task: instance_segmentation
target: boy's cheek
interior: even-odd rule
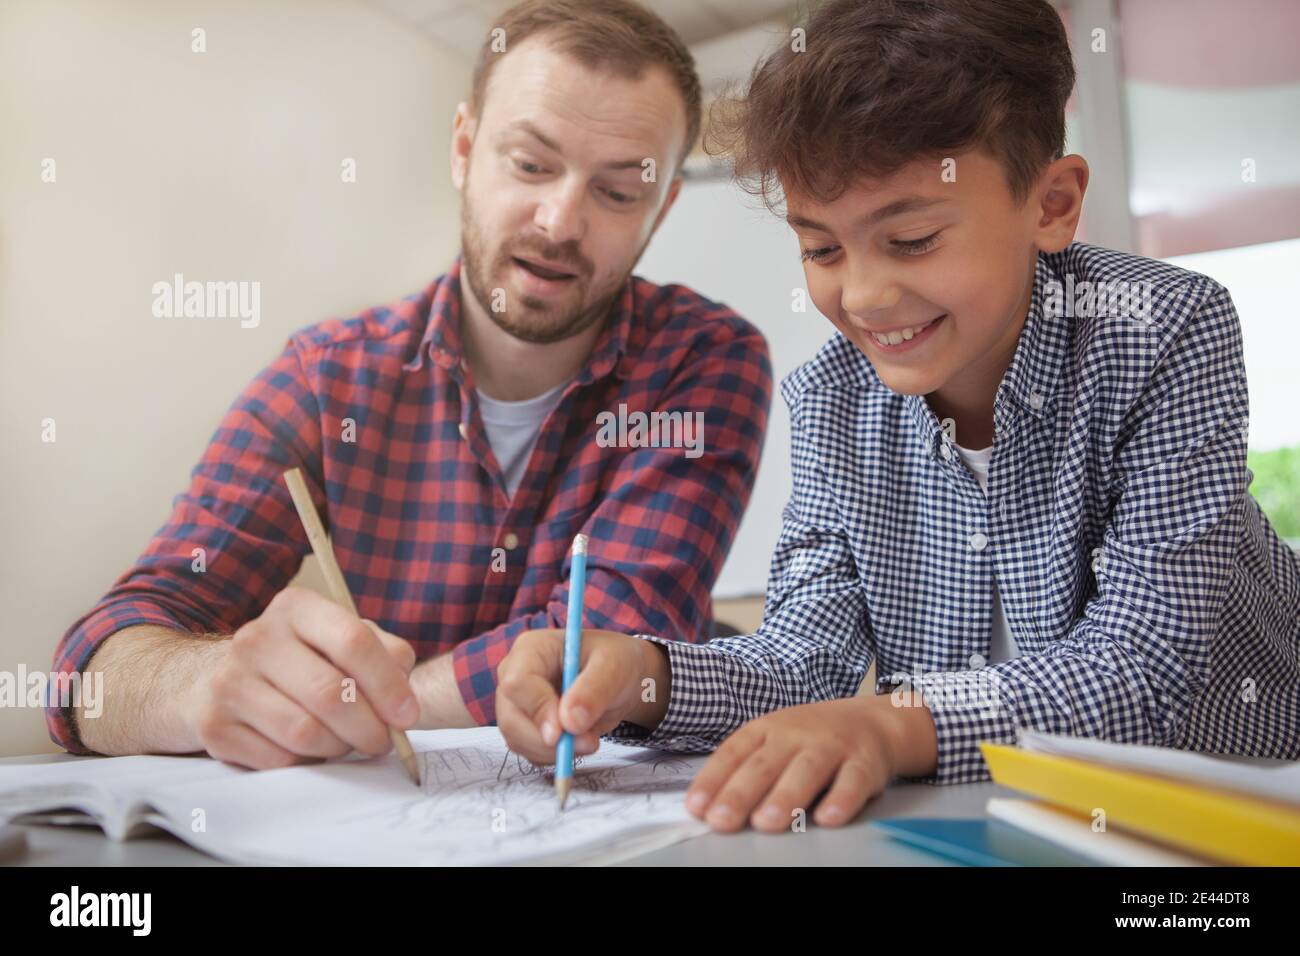
[[[815,275],[805,266],[805,282],[808,296],[811,300],[812,308],[839,330],[847,333],[847,323],[843,322],[840,306],[840,290],[837,283],[833,283],[823,276]],[[804,290],[795,290],[791,307],[797,310],[799,306],[798,297]]]

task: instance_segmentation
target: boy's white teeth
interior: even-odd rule
[[[906,340],[910,340],[930,325],[935,320],[917,326],[882,334],[878,333],[872,333],[873,337],[882,345],[896,345]]]

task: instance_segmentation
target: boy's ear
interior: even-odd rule
[[[1038,250],[1051,253],[1061,251],[1072,242],[1077,231],[1084,196],[1089,180],[1089,170],[1086,160],[1077,154],[1070,154],[1054,161],[1046,167],[1039,179],[1032,203],[1037,216],[1035,237]]]
[[[450,149],[450,166],[453,185],[459,191],[463,190],[469,162],[470,150],[475,136],[477,125],[477,119],[466,102],[460,102],[454,115]]]

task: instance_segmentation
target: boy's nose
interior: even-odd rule
[[[863,330],[873,328],[888,328],[898,323],[890,321],[887,312],[898,304],[901,298],[901,291],[895,283],[878,278],[850,278],[841,291],[841,307],[849,321]]]

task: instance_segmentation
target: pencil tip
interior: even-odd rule
[[[557,778],[555,782],[556,791],[559,803],[559,807],[562,812],[565,807],[571,787],[571,778]]]

